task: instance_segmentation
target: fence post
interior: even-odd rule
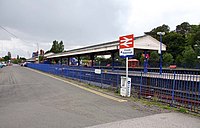
[[[119,87],[119,74],[117,72],[117,91]]]
[[[81,80],[82,69],[82,65],[79,69],[80,72],[79,73],[80,77],[79,75],[80,82]]]
[[[102,75],[103,77],[103,72],[102,71],[104,70],[100,69],[101,71],[101,75],[100,73],[101,77],[101,89],[102,87],[103,79]]]
[[[174,104],[174,95],[175,83],[176,79],[175,81],[175,77],[176,77],[175,70],[173,75],[174,77],[173,81],[172,94],[172,99],[171,106],[175,105]]]
[[[141,98],[142,88],[142,72],[141,70],[140,82],[140,87],[139,94],[139,98]]]

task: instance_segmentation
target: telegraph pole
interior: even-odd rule
[[[39,60],[39,44],[37,43],[38,55],[38,65],[40,63]]]

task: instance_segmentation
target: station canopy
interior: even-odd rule
[[[119,40],[117,41],[115,41],[104,43],[99,44],[85,47],[71,50],[69,50],[65,52],[54,54],[51,55],[47,57],[48,59],[57,58],[72,56],[82,55],[96,53],[105,52],[114,51],[118,51],[119,49]],[[137,50],[142,50],[155,51],[159,51],[160,47],[160,42],[156,39],[149,35],[145,35],[143,36],[135,37],[134,40],[134,49]],[[166,45],[164,44],[162,44],[162,51],[166,51]]]

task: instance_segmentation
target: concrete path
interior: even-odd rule
[[[161,113],[163,114],[158,114],[144,117],[129,119],[130,120],[126,120],[115,122],[109,123],[101,125],[94,126],[92,127],[87,127],[90,128],[200,128],[200,119],[198,118],[190,117],[190,116],[178,113]]]
[[[154,113],[144,111],[134,110],[131,104],[127,102],[119,102],[115,100],[101,96],[89,91],[70,84],[58,79],[53,78],[36,72],[23,67],[17,66],[9,66],[4,68],[0,69],[0,128],[75,128],[91,126],[110,122],[117,121],[150,115]]]

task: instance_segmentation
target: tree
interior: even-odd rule
[[[167,67],[171,64],[172,64],[174,60],[172,54],[168,53],[164,53],[163,56],[163,65]]]
[[[39,60],[41,63],[44,59],[44,56],[39,56]]]
[[[176,32],[180,34],[184,35],[188,33],[189,33],[189,32],[191,28],[190,24],[188,22],[184,22],[181,24],[176,26]]]
[[[53,44],[51,50],[50,48],[50,52],[57,53],[63,52],[64,50],[64,45],[62,41],[61,40],[59,44],[58,41],[54,40],[56,41],[53,41]]]
[[[3,56],[4,61],[9,61],[10,59],[10,57],[9,56],[5,56],[4,58]]]
[[[158,26],[158,27],[153,29],[149,32],[145,32],[145,34],[149,35],[157,39],[158,40],[160,40],[160,36],[156,34],[158,33],[156,32],[165,32],[166,34],[170,32],[170,27],[167,25],[163,24],[162,26]]]
[[[178,54],[175,60],[176,65],[179,67],[183,66],[183,57],[180,53],[179,56]]]
[[[186,48],[185,46],[185,50],[182,52],[183,58],[183,65],[188,68],[194,68],[196,66],[197,58],[196,54],[194,50],[191,46],[187,46]]]
[[[196,43],[194,46],[195,54],[196,52],[197,56],[200,56],[200,40],[198,40],[194,43]]]
[[[142,55],[141,54],[139,61],[140,59],[140,66],[143,66],[144,65],[144,61],[145,57]]]
[[[157,52],[155,51],[151,52],[150,55],[149,62],[150,66],[155,67],[159,66],[159,56]]]
[[[185,38],[180,34],[175,32],[171,32],[167,34],[168,35],[163,36],[163,43],[164,41],[167,47],[166,53],[167,51],[167,53],[171,53],[174,58],[178,57],[176,56],[180,54],[181,54],[187,44]]]
[[[9,61],[11,58],[11,52],[8,52]]]

